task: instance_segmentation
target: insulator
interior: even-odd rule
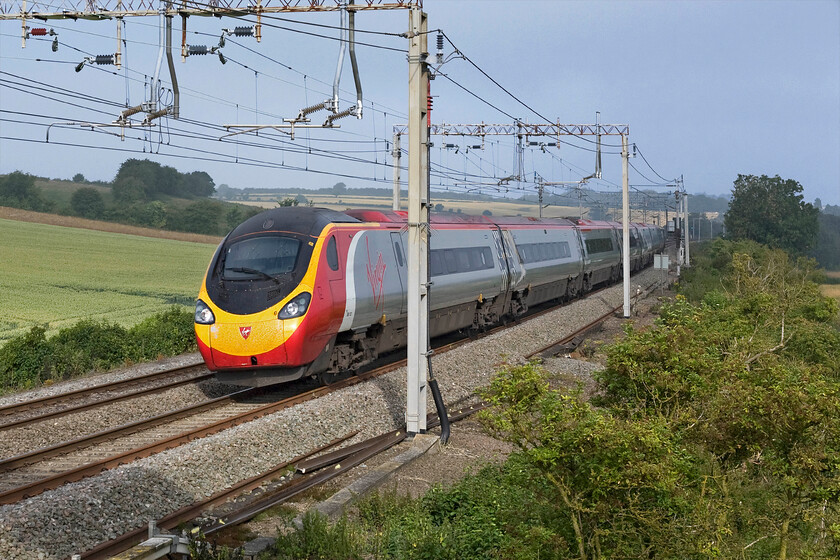
[[[429,95],[428,97],[427,95],[427,110],[430,111],[432,110],[433,106],[433,97]]]
[[[131,107],[126,109],[121,112],[121,118],[125,118],[143,111],[143,105],[136,105],[138,106]]]
[[[308,115],[317,111],[324,109],[326,106],[326,102],[322,102],[317,104],[306,107],[300,110],[298,117],[299,121],[303,119]]]
[[[332,126],[333,121],[341,119],[349,116],[356,115],[356,107],[352,107],[342,111],[334,114],[327,117],[324,126]]]
[[[207,55],[209,51],[208,47],[205,45],[190,45],[188,48],[188,56],[201,55]]]
[[[114,65],[114,57],[111,53],[107,55],[97,55],[93,61],[98,65]]]
[[[444,47],[444,37],[442,33],[438,31],[437,38],[437,49],[438,51],[442,51]]]
[[[149,123],[153,120],[157,118],[163,117],[169,113],[169,109],[163,109],[149,113],[147,115],[145,119],[144,118],[144,123]]]
[[[32,36],[45,36],[49,33],[48,32],[46,28],[32,28],[29,33]]]
[[[235,27],[233,32],[234,36],[240,37],[253,36],[254,32],[253,27],[248,27],[242,26],[244,27]]]

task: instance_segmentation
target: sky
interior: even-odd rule
[[[675,179],[682,176],[687,194],[729,195],[738,174],[780,176],[803,184],[805,201],[840,205],[840,0],[757,1],[648,1],[424,0],[430,30],[443,30],[445,64],[434,67],[432,122],[455,124],[513,124],[515,118],[528,123],[627,124],[637,157],[631,159],[630,182],[634,188],[671,194]],[[406,10],[364,11],[356,15],[358,64],[364,99],[364,118],[342,118],[337,129],[297,129],[294,140],[276,130],[224,138],[224,124],[271,124],[295,117],[300,109],[330,97],[338,56],[339,13],[285,14],[265,18],[260,43],[252,37],[226,37],[223,65],[217,55],[174,57],[180,91],[180,119],[162,118],[154,129],[128,128],[122,141],[119,128],[62,123],[112,123],[123,108],[146,100],[158,53],[158,18],[125,18],[123,26],[124,69],[87,63],[78,73],[74,69],[87,56],[115,52],[117,21],[52,20],[30,26],[52,28],[58,35],[59,51],[51,51],[52,37],[29,39],[21,49],[20,20],[0,21],[0,174],[18,170],[41,176],[69,179],[78,172],[90,180],[111,181],[126,158],[147,158],[183,171],[207,171],[216,182],[234,187],[328,187],[342,181],[350,188],[373,186],[391,188],[393,175],[391,149],[394,125],[406,123],[408,101],[407,39],[397,36],[408,28]],[[535,176],[560,184],[549,189],[560,193],[595,170],[594,138],[529,138],[519,168],[512,136],[478,138],[432,137],[432,190],[481,192],[502,198],[536,191]],[[188,18],[187,44],[217,46],[223,28],[253,25],[254,19]],[[621,186],[620,138],[603,136],[602,177],[587,184],[596,190],[615,191]],[[341,108],[351,106],[356,98],[350,60],[346,56],[341,73]],[[174,42],[180,48],[180,18],[174,19]],[[429,35],[430,56],[436,55],[436,32]],[[324,111],[311,115],[314,125],[324,122]],[[169,76],[164,60],[160,74],[168,88]],[[516,174],[522,181],[499,181]]]

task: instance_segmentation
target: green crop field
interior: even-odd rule
[[[216,245],[162,239],[0,219],[0,344],[38,324],[48,324],[48,332],[71,325],[83,318],[104,319],[128,327],[174,304],[192,306],[203,276]]]

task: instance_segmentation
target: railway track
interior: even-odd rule
[[[327,444],[288,461],[282,462],[262,473],[202,500],[180,509],[155,523],[156,528],[168,530],[193,526],[208,536],[250,520],[260,513],[288,501],[303,492],[342,475],[365,461],[405,440],[407,433],[403,427],[333,451],[327,451],[355,436],[359,432],[352,432]],[[104,560],[141,542],[147,534],[147,527],[142,527],[127,532],[80,555],[82,560]],[[212,508],[272,482],[281,476],[287,475],[291,471],[295,472],[283,484],[252,499],[245,500],[231,508],[226,508],[224,515],[211,522],[195,523],[199,518]],[[462,408],[448,416],[450,422],[456,422],[482,409],[483,405]],[[430,415],[427,422],[428,429],[432,429],[441,424],[437,415]]]
[[[393,397],[394,379],[389,377],[382,382],[370,383],[346,393],[340,400],[326,399],[326,405],[318,405],[320,401],[317,397],[347,386],[346,381],[353,384],[368,378],[368,373],[358,378],[351,378],[327,387],[321,387],[307,392],[316,393],[310,400],[314,402],[300,409],[292,409],[277,416],[279,422],[271,423],[257,423],[252,427],[245,428],[246,432],[236,432],[237,436],[221,434],[216,438],[208,439],[206,443],[197,443],[191,446],[189,451],[185,456],[189,469],[179,469],[173,473],[174,480],[180,480],[183,488],[189,488],[196,484],[202,487],[205,479],[204,471],[224,473],[243,472],[244,477],[229,479],[234,480],[252,476],[257,472],[237,463],[229,451],[215,450],[221,442],[237,440],[236,445],[227,444],[231,450],[240,448],[239,442],[245,433],[249,439],[254,434],[263,434],[259,446],[251,448],[262,469],[270,464],[265,453],[269,449],[271,456],[291,458],[291,453],[283,453],[294,449],[296,454],[304,452],[306,448],[302,443],[311,441],[320,444],[325,442],[327,438],[318,438],[316,434],[335,437],[353,427],[368,426],[366,431],[368,435],[378,432],[371,431],[365,417],[371,420],[373,425],[388,429],[398,424],[389,424],[390,413],[400,404],[392,402]],[[501,338],[495,337],[489,342],[481,342],[481,335],[474,350],[467,350],[464,355],[460,352],[454,352],[448,357],[443,356],[450,350],[474,340],[461,340],[443,347],[436,348],[436,356],[443,360],[440,366],[435,365],[436,377],[440,378],[444,396],[450,404],[456,402],[463,402],[467,391],[471,394],[471,387],[482,379],[486,382],[489,368],[495,369],[500,356],[513,355],[524,357],[525,353],[519,352],[518,347],[529,354],[537,346],[541,346],[551,340],[545,335],[555,330],[557,318],[552,318],[546,322],[537,320],[545,313],[551,313],[554,309],[545,309],[540,313],[519,321],[517,326],[525,329],[509,336],[500,332]],[[25,514],[30,521],[25,521],[26,535],[21,542],[30,542],[39,550],[55,550],[54,554],[58,557],[70,556],[72,550],[66,546],[71,542],[63,537],[52,536],[55,529],[40,530],[30,533],[36,527],[31,524],[45,514],[49,520],[71,508],[85,508],[84,504],[88,503],[107,488],[129,482],[129,488],[140,482],[132,475],[126,480],[124,475],[105,474],[98,482],[92,482],[82,486],[59,490],[47,499],[23,500],[7,507],[7,511],[30,512]],[[143,524],[149,519],[162,519],[171,512],[183,507],[190,502],[180,498],[166,499],[161,503],[172,503],[171,507],[156,508],[158,513],[141,514],[140,520],[133,519],[139,512],[148,510],[151,506],[141,504],[134,506],[129,502],[121,506],[116,503],[97,501],[91,521],[95,519],[107,519],[114,512],[118,511],[123,524],[129,519],[133,520],[122,526],[133,527]],[[559,324],[570,326],[580,318],[602,313],[607,304],[611,310],[616,302],[615,294],[605,295],[598,293],[591,293],[587,300],[577,300],[568,313],[563,313]],[[86,523],[77,522],[71,532],[75,535],[86,535],[82,537],[73,536],[73,542],[84,542],[88,548],[113,537],[113,527],[105,533]],[[88,474],[73,474],[79,477],[95,474],[122,463],[127,463],[143,455],[136,455],[136,449],[127,449],[122,457],[117,455],[105,459],[110,465],[91,466]],[[9,464],[8,472],[9,490],[13,490],[11,473],[19,470],[24,465],[13,467]],[[460,381],[460,372],[474,371],[465,385]],[[70,479],[66,477],[62,481],[60,477],[47,485],[54,488]],[[44,465],[51,464],[48,459],[37,463],[30,463],[27,468],[35,470],[39,464]],[[164,442],[158,450],[179,445],[176,441]],[[182,437],[182,442],[202,436],[182,434],[175,434]],[[0,483],[5,479],[3,461],[0,461]],[[197,453],[205,462],[199,463],[189,459]],[[223,487],[215,482],[208,486],[217,492]],[[156,459],[151,459],[151,463],[144,462],[144,465],[155,465],[164,468]],[[385,371],[401,366],[399,361],[380,371]],[[213,454],[219,453],[219,459],[213,459],[206,453],[212,449]],[[301,423],[302,418],[314,418],[317,422]],[[33,495],[37,492],[30,489],[23,491],[22,495]],[[378,408],[384,396],[387,410]],[[4,522],[18,525],[10,518],[6,518]],[[372,403],[378,412],[373,412],[368,408]],[[137,511],[125,518],[125,511]],[[57,418],[44,423],[49,425],[61,418]],[[216,426],[214,431],[222,431],[224,427]],[[344,430],[333,429],[338,426],[347,426]],[[92,491],[94,498],[85,498]],[[472,358],[473,354],[486,357]],[[465,362],[462,356],[470,356]],[[486,332],[487,337],[495,332]],[[145,490],[140,490],[139,494],[145,494]],[[152,449],[148,454],[157,453]],[[528,326],[533,319],[534,325]],[[485,369],[467,369],[471,367]],[[207,433],[213,433],[213,427]],[[138,471],[127,471],[127,474]],[[0,551],[4,547],[0,543]],[[268,394],[262,397],[268,399]],[[128,490],[129,494],[135,490]],[[276,401],[282,400],[276,397]]]
[[[0,460],[0,504],[9,504],[70,482],[77,481],[115,467],[255,419],[320,396],[381,375],[403,366],[406,360],[401,359],[326,386],[283,397],[295,389],[296,385],[284,385],[272,393],[261,389],[246,389],[224,396],[58,443]],[[116,395],[98,399],[92,398],[99,390],[116,391],[188,371],[196,370],[198,366],[188,366],[136,378],[18,404],[21,410],[31,410],[34,402],[65,403],[77,397],[87,397],[87,402],[0,425],[1,431],[108,404],[159,392],[188,383],[196,383],[209,378],[212,374],[199,374]],[[435,352],[440,354],[505,329],[507,325],[501,325],[471,338],[463,338],[435,348]],[[555,310],[557,305],[533,313],[518,322],[522,323],[536,319]],[[614,313],[614,309],[592,323],[598,323]],[[600,290],[589,294],[590,298],[598,298]]]
[[[206,536],[251,519],[259,513],[291,499],[303,491],[328,481],[400,442],[406,437],[403,428],[333,451],[326,451],[326,446],[305,455],[280,464],[264,473],[181,509],[160,520],[156,525],[161,529],[170,530],[192,524],[198,526]],[[213,522],[196,523],[194,519],[205,518],[208,510],[258,487],[267,485],[282,474],[287,474],[292,466],[297,474],[275,488],[252,499],[246,499],[236,506],[224,508],[224,513]],[[101,544],[81,556],[83,560],[101,560],[143,540],[148,530],[144,527],[130,531],[111,541]],[[620,304],[568,335],[528,354],[529,359],[557,353],[563,345],[581,338],[604,321],[614,316],[622,308]],[[478,405],[450,414],[449,419],[454,422],[481,409],[484,405]],[[465,338],[435,349],[439,353],[454,349],[472,341]],[[440,423],[435,415],[429,418],[428,425],[430,430]],[[538,317],[557,309],[552,307],[531,316]],[[652,283],[638,296],[644,295],[659,283]],[[481,337],[488,336],[505,327],[498,327],[485,333]],[[401,361],[388,366],[390,368],[402,365]]]
[[[195,363],[127,379],[106,383],[71,391],[23,401],[0,407],[0,431],[29,424],[64,415],[167,390],[188,383],[197,383],[212,377],[202,363]]]

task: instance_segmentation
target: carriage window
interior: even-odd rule
[[[434,276],[445,274],[445,271],[443,262],[441,252],[440,250],[431,250],[430,253],[430,263],[431,275]]]
[[[589,239],[585,240],[585,245],[589,254],[598,253],[608,252],[613,251],[613,244],[611,238],[597,238],[593,239]]]
[[[394,242],[395,251],[399,267],[403,267],[404,265],[404,260],[401,248],[399,242]]]
[[[520,260],[524,263],[532,263],[571,257],[571,251],[568,242],[546,242],[544,243],[520,244],[517,246],[520,256]]]
[[[465,247],[450,249],[436,249],[430,251],[430,267],[432,276],[468,272],[495,268],[492,250],[488,247]]]

